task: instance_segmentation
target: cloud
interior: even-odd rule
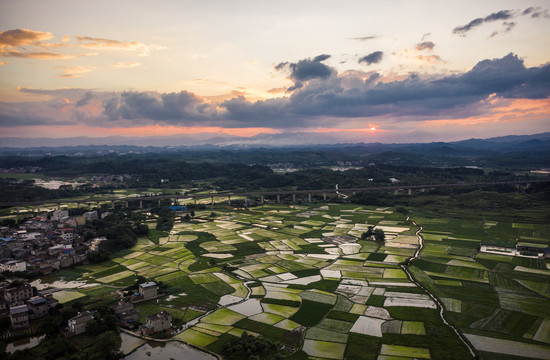
[[[433,65],[441,62],[445,63],[445,61],[438,55],[433,54],[431,55],[424,55],[420,54],[416,56],[416,59],[424,62],[430,64],[428,65]]]
[[[59,66],[58,68],[63,69],[62,74],[58,75],[57,78],[73,78],[80,77],[80,75],[89,72],[93,70],[94,69],[90,67],[80,66],[71,67],[65,66]]]
[[[503,31],[496,31],[492,33],[489,37],[494,37],[499,34],[502,33],[506,33],[511,31],[517,24],[516,22],[506,22],[506,21],[501,24],[505,27]]]
[[[74,49],[114,50],[136,52],[140,56],[148,56],[152,50],[164,49],[164,47],[159,45],[147,45],[143,43],[135,41],[131,42],[125,42],[116,40],[83,36],[76,36],[78,44],[70,43],[70,37],[66,36],[62,37],[61,42],[47,42],[55,36],[52,33],[25,29],[13,29],[0,32],[0,56],[5,57],[23,58],[45,60],[63,60],[86,56],[98,55],[98,52],[82,54],[75,53]],[[48,51],[44,51],[52,48],[59,49],[65,49],[70,52],[69,54]],[[131,63],[127,63],[113,64],[121,67],[130,67],[135,66],[136,62]]]
[[[106,50],[117,50],[132,51],[139,52],[139,56],[145,56],[149,55],[152,50],[164,49],[164,47],[159,45],[147,45],[143,43],[134,41],[130,42],[125,42],[116,40],[101,38],[97,38],[86,36],[75,36],[78,42],[80,47],[89,49]]]
[[[376,39],[380,37],[379,35],[370,35],[372,36],[367,36],[361,37],[351,38],[352,40],[363,41],[367,41]]]
[[[48,52],[22,52],[15,50],[8,50],[6,51],[0,50],[0,56],[6,57],[25,58],[45,60],[61,60],[70,59],[74,57],[74,56],[64,54]]]
[[[380,63],[383,57],[383,52],[381,51],[377,51],[370,53],[370,54],[360,58],[358,61],[360,63],[364,62],[367,65],[375,64],[376,63]]]
[[[407,57],[405,58],[414,59],[420,61],[431,66],[440,63],[446,63],[439,55],[433,54],[426,55],[426,53],[432,53],[436,45],[433,41],[422,41],[416,44],[415,44],[414,48],[408,49],[404,49],[401,51],[401,55]],[[421,38],[424,39],[426,34]]]
[[[82,107],[88,105],[90,102],[94,97],[94,96],[93,92],[89,91],[87,91],[82,98],[77,101],[75,105],[76,108]]]
[[[178,93],[167,93],[161,94],[150,92],[124,92],[104,100],[103,104],[103,114],[112,120],[119,120],[123,119],[132,120],[159,120],[170,123],[176,123],[186,121],[191,121],[208,120],[208,117],[216,113],[215,107],[205,103],[197,96],[185,91]]]
[[[119,63],[111,64],[111,66],[118,68],[132,68],[141,66],[141,63],[137,62],[121,62],[123,63]]]
[[[540,7],[532,7],[525,9],[522,13],[522,15],[529,15],[533,18],[544,18],[549,19],[550,15],[547,9],[543,9]]]
[[[456,27],[453,29],[453,33],[464,37],[472,30],[486,23],[489,23],[497,21],[503,21],[502,25],[505,27],[504,33],[511,31],[517,24],[516,22],[508,21],[519,16],[525,16],[530,15],[531,18],[539,18],[550,19],[550,15],[547,9],[543,9],[540,7],[531,7],[522,11],[516,10],[503,10],[492,13],[487,16],[474,19],[465,25]],[[502,32],[495,31],[489,36],[492,37]]]
[[[36,31],[25,29],[14,29],[0,32],[0,48],[6,46],[14,47],[18,46],[33,45],[39,44],[40,42],[49,40],[54,37],[52,33],[46,32]]]
[[[465,25],[456,27],[453,29],[453,33],[462,36],[466,36],[467,33],[477,27],[483,24],[500,20],[509,20],[515,16],[515,12],[511,10],[502,10],[497,12],[496,12],[482,18],[477,18],[471,21]]]
[[[216,103],[186,91],[167,93],[129,91],[116,93],[79,89],[37,90],[22,88],[21,92],[48,96],[47,101],[37,101],[33,103],[0,104],[0,124],[13,123],[15,118],[21,119],[21,123],[50,123],[54,125],[67,121],[99,127],[131,127],[148,125],[199,126],[213,126],[227,128],[257,127],[277,129],[353,127],[368,122],[394,123],[396,127],[401,122],[463,119],[493,113],[496,107],[494,100],[548,99],[550,95],[550,64],[537,67],[526,68],[524,62],[516,55],[511,53],[503,57],[480,61],[469,71],[461,73],[430,75],[409,74],[408,76],[386,79],[376,72],[348,71],[338,74],[332,68],[329,76],[302,77],[302,86],[285,97],[254,101],[247,100],[240,92],[234,92],[231,99],[221,98]],[[327,55],[305,60],[309,63],[319,63],[326,60]],[[281,66],[290,70],[290,62]]]
[[[436,44],[431,41],[423,41],[419,43],[418,42],[415,46],[415,49],[419,51],[427,50],[432,51]]]
[[[291,91],[302,87],[304,82],[315,79],[326,79],[335,73],[334,69],[322,63],[324,61],[330,58],[331,56],[327,54],[323,54],[315,57],[313,59],[309,58],[301,60],[296,63],[284,62],[275,65],[275,69],[278,71],[286,70],[290,72],[289,78],[294,82],[294,86],[286,90]]]

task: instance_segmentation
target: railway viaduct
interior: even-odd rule
[[[143,208],[143,201],[159,201],[167,199],[174,201],[182,200],[196,203],[198,199],[210,198],[211,205],[214,205],[214,198],[227,198],[228,204],[231,204],[231,198],[243,197],[248,198],[253,197],[260,200],[261,205],[270,199],[277,203],[281,203],[281,196],[292,196],[292,202],[297,202],[297,195],[307,196],[307,201],[312,202],[312,195],[321,195],[323,200],[327,200],[327,196],[348,196],[345,194],[355,194],[359,192],[374,191],[390,191],[397,195],[400,192],[406,192],[410,195],[413,190],[424,191],[428,189],[455,187],[475,187],[497,185],[525,185],[529,186],[531,183],[546,182],[550,180],[524,180],[520,181],[481,182],[469,183],[426,184],[420,185],[398,185],[332,189],[286,190],[258,191],[244,192],[230,192],[174,195],[139,196],[119,198],[121,197],[108,196],[100,198],[85,198],[64,200],[58,199],[44,201],[28,202],[0,202],[0,207],[16,207],[18,212],[21,207],[36,206],[39,213],[41,206],[50,205],[57,205],[59,210],[61,203],[73,203],[78,207],[82,204],[98,204],[108,202],[114,207],[115,202],[124,202],[127,208],[129,202],[139,201],[139,207]]]

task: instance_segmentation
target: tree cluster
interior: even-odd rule
[[[361,239],[366,240],[372,240],[380,243],[384,243],[385,239],[385,234],[383,230],[378,228],[375,229],[374,226],[369,226],[367,231],[363,232],[361,235]]]

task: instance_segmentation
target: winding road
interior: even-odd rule
[[[424,247],[424,239],[420,234],[424,227],[418,225],[416,222],[412,221],[413,226],[420,227],[415,234],[418,238],[419,242],[419,246],[414,255],[404,264],[399,265],[406,274],[409,280],[425,291],[432,299],[438,306],[440,310],[440,317],[445,325],[455,332],[456,334],[468,349],[473,358],[477,360],[477,356],[471,344],[458,329],[447,321],[444,315],[444,309],[443,305],[436,296],[432,293],[425,287],[415,280],[413,276],[410,272],[407,267],[411,264],[413,260],[418,258],[420,254]],[[409,217],[406,218],[409,220]]]

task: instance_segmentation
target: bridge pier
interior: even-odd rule
[[[231,197],[232,196],[228,195],[228,205],[231,205]]]
[[[323,200],[326,201],[327,199],[326,193],[323,193]]]
[[[264,203],[264,195],[261,195],[261,201],[260,201],[263,206]]]
[[[98,200],[96,203],[96,206],[99,210],[100,206],[100,202]]]
[[[77,205],[77,209],[81,208],[80,207],[80,202],[77,201],[76,203]]]
[[[57,210],[60,210],[60,204],[58,201],[57,206]]]
[[[277,203],[280,203],[280,194],[277,194]]]
[[[195,207],[197,203],[197,201],[196,197],[193,198],[194,204]]]
[[[308,193],[308,202],[311,202],[312,200],[311,193]]]
[[[20,212],[20,207],[18,204],[16,208],[17,208],[17,214],[21,213]]]
[[[125,201],[125,208],[128,208],[129,206],[129,205],[128,201]]]
[[[41,210],[40,205],[37,205],[37,212],[40,212]]]
[[[408,195],[412,195],[412,189],[408,189]]]
[[[114,200],[111,200],[111,209],[114,209],[115,207],[115,205]]]
[[[214,197],[215,196],[211,195],[211,209],[213,209],[214,203]]]
[[[295,204],[296,200],[296,194],[292,194],[292,200]]]
[[[398,191],[396,188],[394,191],[394,195],[398,195]]]
[[[139,200],[139,208],[142,209],[143,209],[143,200]],[[128,205],[128,202],[127,203]]]

